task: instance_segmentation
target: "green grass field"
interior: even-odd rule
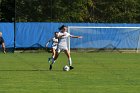
[[[140,93],[140,54],[128,53],[110,53],[106,52],[108,53],[71,53],[73,62],[73,67],[74,65],[75,69],[68,72],[66,72],[62,70],[63,66],[67,64],[67,60],[66,56],[62,53],[53,67],[53,71],[48,71],[49,65],[46,59],[52,54],[48,53],[13,53],[15,54],[10,53],[4,54],[0,53],[0,93]]]

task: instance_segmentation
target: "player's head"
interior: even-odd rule
[[[67,26],[63,25],[60,27],[59,26],[59,30],[63,32],[67,31]]]
[[[58,35],[58,32],[54,32],[55,37],[59,36]]]
[[[0,32],[0,38],[2,36],[2,32]]]

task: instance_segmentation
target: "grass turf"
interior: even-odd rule
[[[47,53],[22,53],[6,54],[2,54],[1,52],[0,57],[0,93],[139,93],[140,91],[140,54],[131,54],[127,53],[123,54],[119,53],[71,53],[73,62],[74,70],[68,72],[62,71],[63,66],[67,64],[67,60],[66,56],[62,53],[61,54],[57,61],[53,66],[53,70],[51,71],[48,70],[49,66],[47,59],[51,54]]]

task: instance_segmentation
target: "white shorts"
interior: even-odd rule
[[[59,53],[62,52],[60,51],[68,50],[67,46],[58,46],[56,51]]]

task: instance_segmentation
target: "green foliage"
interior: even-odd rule
[[[1,0],[0,3],[0,21],[4,21],[8,22],[6,21],[10,22],[14,21],[15,13],[15,2],[14,4],[15,0]]]
[[[140,0],[15,0],[16,10],[14,7],[14,3],[10,4],[10,2],[14,2],[14,0],[2,0],[1,4],[2,6],[0,14],[4,15],[7,19],[10,18],[14,17],[14,14],[16,15],[16,21],[19,22],[31,22],[35,21],[36,22],[88,22],[107,23],[140,23]],[[13,8],[9,10],[8,8],[6,11],[4,7],[8,7]],[[15,9],[15,14],[13,11],[13,9]]]
[[[122,23],[120,22],[127,23],[136,23],[140,22],[140,20],[137,20],[138,16],[140,16],[140,9],[139,11],[140,3],[137,1],[139,0],[135,1],[137,0],[118,0],[114,2],[113,1],[111,2],[112,1],[108,2],[99,2],[99,0],[96,4],[95,11],[95,15],[96,17],[94,18],[98,18],[96,19],[100,21],[98,22],[107,22],[111,23],[109,22],[118,23],[116,22]]]

